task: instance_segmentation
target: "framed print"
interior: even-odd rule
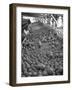
[[[56,6],[42,5],[24,4],[10,4],[10,85],[13,86],[18,86],[37,85],[52,84],[65,83],[69,83],[70,81],[70,7],[62,6]]]

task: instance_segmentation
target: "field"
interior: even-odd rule
[[[21,44],[22,42],[21,53],[22,62],[21,65],[22,63],[21,67],[22,65],[21,69],[22,71],[21,76],[24,77],[40,76],[44,76],[59,75],[63,75],[63,37],[57,34],[57,30],[53,29],[49,26],[45,24],[39,23],[32,23],[34,24],[30,24],[28,28],[29,28],[29,34],[27,35],[26,36],[24,32],[22,32],[22,39]]]

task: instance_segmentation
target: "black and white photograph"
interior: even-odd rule
[[[24,77],[33,77],[46,76],[63,75],[63,14],[53,14],[43,13],[45,14],[41,13],[23,13],[22,11],[21,16],[21,29],[22,27],[21,32],[21,76]]]
[[[16,4],[12,4],[11,8],[9,9],[11,10],[10,17],[10,33],[11,37],[10,48],[11,49],[10,56],[10,84],[15,86],[24,85],[37,85],[50,84],[65,83],[69,83],[70,81],[70,9],[69,7],[61,6],[56,6],[42,5]]]

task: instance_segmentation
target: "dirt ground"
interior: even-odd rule
[[[39,23],[33,23],[35,24],[30,24],[29,27],[29,32],[31,32],[27,35],[26,36],[23,32],[22,35],[22,47],[21,51],[22,65],[21,69],[22,71],[21,76],[24,77],[40,76],[58,75],[63,75],[63,39],[61,35],[57,32],[57,30],[51,28],[50,26]]]

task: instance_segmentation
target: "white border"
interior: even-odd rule
[[[29,83],[33,82],[31,83],[38,82],[49,82],[53,81],[51,82],[56,81],[65,81],[63,80],[67,81],[68,79],[68,11],[67,10],[59,9],[53,9],[47,8],[49,9],[41,8],[32,8],[28,7],[30,8],[26,7],[22,8],[24,7],[17,7],[16,10],[16,33],[17,31],[16,36],[16,41],[17,39],[16,44],[16,51],[17,49],[16,54],[16,83]],[[63,68],[64,72],[63,70],[64,74],[61,76],[62,75],[56,76],[51,76],[37,77],[21,77],[21,12],[26,12],[41,13],[48,13],[59,14],[63,14],[63,22],[64,20],[63,25],[64,25],[63,29],[64,27],[63,32],[63,43],[64,41],[63,48],[63,53],[64,51],[63,56],[64,56],[63,61]]]

